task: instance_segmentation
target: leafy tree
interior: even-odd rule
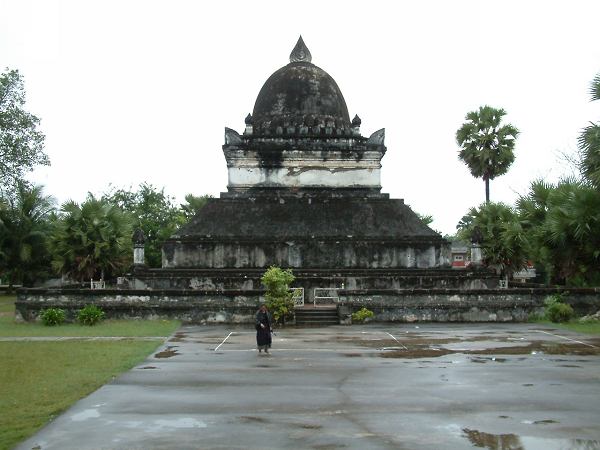
[[[151,267],[162,267],[162,248],[164,241],[173,235],[179,227],[190,221],[194,216],[208,201],[212,195],[196,196],[188,193],[185,198],[186,202],[177,207],[174,198],[165,194],[164,188],[159,190],[151,184],[141,183],[136,191],[123,189],[113,190],[104,194],[101,198],[129,213],[133,218],[135,228],[141,228],[145,235],[145,255],[146,263]]]
[[[185,196],[186,203],[181,204],[181,210],[184,216],[186,221],[189,222],[196,214],[199,211],[206,205],[210,198],[214,198],[210,195],[195,196],[190,193]]]
[[[289,285],[294,281],[295,277],[290,269],[284,270],[275,266],[271,266],[262,276],[261,281],[267,290],[265,296],[267,305],[273,316],[275,323],[292,316],[294,307]]]
[[[418,217],[424,224],[429,226],[433,221],[433,216],[429,215],[423,215],[419,213],[415,212]]]
[[[8,70],[0,75],[0,191],[5,195],[15,194],[18,189],[18,182],[23,180],[24,173],[30,171],[37,165],[49,165],[49,159],[43,150],[44,136],[37,128],[40,122],[39,118],[24,109],[25,101],[25,92],[23,79],[17,70]]]
[[[506,173],[515,159],[514,152],[515,140],[520,132],[511,124],[501,125],[502,117],[506,115],[505,109],[496,109],[486,105],[475,111],[469,112],[466,116],[466,122],[456,131],[456,140],[461,149],[458,157],[468,166],[471,173],[474,177],[483,179],[485,183],[486,202],[490,202],[489,189],[489,181]]]
[[[483,263],[496,269],[503,274],[508,275],[525,267],[527,262],[527,238],[517,215],[512,208],[502,203],[489,202],[482,205],[478,208],[471,208],[467,215],[459,222],[457,237],[462,240],[469,242],[475,229],[478,228],[482,238],[481,245],[483,253]]]
[[[600,190],[600,123],[592,123],[584,129],[578,140],[578,144],[581,154],[581,171],[584,177],[590,181],[596,188]],[[592,101],[600,100],[600,73],[592,81],[590,92]]]
[[[132,246],[132,222],[130,216],[119,208],[101,199],[97,199],[89,193],[87,199],[80,205],[72,201],[67,202],[61,207],[60,216],[55,225],[50,242],[51,251],[53,256],[52,265],[56,271],[80,281],[99,278],[103,279],[120,275],[131,264]]]
[[[108,203],[128,212],[133,218],[135,228],[141,228],[146,236],[145,249],[146,264],[151,267],[162,267],[162,246],[165,240],[175,232],[177,228],[186,222],[185,215],[175,206],[174,198],[164,194],[164,188],[159,190],[150,184],[144,183],[139,185],[137,191],[121,189],[106,193],[101,198]]]
[[[21,283],[26,286],[32,286],[34,282],[49,277],[50,255],[47,248],[47,241],[50,231],[50,220],[54,210],[54,200],[50,197],[44,195],[42,186],[30,186],[17,180],[13,195],[4,199],[0,207],[0,272],[8,276],[9,286]]]

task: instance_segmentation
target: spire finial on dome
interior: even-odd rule
[[[311,54],[309,50],[306,46],[303,40],[301,34],[295,46],[290,55],[290,62],[311,62],[312,58]]]

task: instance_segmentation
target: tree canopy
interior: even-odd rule
[[[47,247],[47,241],[51,228],[51,218],[54,211],[54,200],[50,197],[44,195],[42,186],[31,187],[19,181],[12,196],[5,199],[0,204],[0,274],[8,277],[9,286],[22,283],[26,286],[32,286],[35,281],[46,279],[50,274],[50,254]]]
[[[501,120],[506,114],[505,109],[496,109],[486,105],[481,107],[476,111],[469,112],[466,116],[467,121],[456,131],[456,141],[461,148],[459,152],[459,157],[468,167],[472,175],[477,178],[481,178],[485,181],[486,202],[490,201],[489,188],[489,181],[506,173],[515,159],[514,152],[515,140],[519,133],[517,128],[509,124],[502,125]]]
[[[584,177],[598,189],[600,190],[600,124],[592,122],[582,132],[578,140],[578,144],[581,154],[581,170]],[[600,73],[594,79],[591,84],[590,92],[592,101],[600,100]]]
[[[181,226],[188,222],[207,202],[211,195],[195,196],[188,193],[185,198],[186,202],[178,206],[175,202],[175,198],[165,194],[164,188],[159,189],[148,183],[141,183],[136,190],[130,189],[123,189],[111,190],[103,195],[102,199],[113,205],[117,206],[130,214],[133,220],[134,228],[140,228],[145,234],[145,258],[148,266],[156,268],[162,266],[162,244]]]
[[[548,281],[554,283],[584,286],[600,284],[600,193],[592,187],[583,182],[573,179],[567,179],[554,184],[539,180],[532,182],[529,193],[520,197],[517,203],[519,218],[528,240],[528,253],[537,266],[546,272]]]
[[[458,239],[469,242],[476,228],[481,235],[481,244],[485,264],[496,269],[501,273],[508,275],[525,267],[527,263],[527,253],[528,249],[526,235],[514,209],[502,203],[489,202],[483,204],[477,208],[471,208],[467,215],[462,218],[458,226]]]
[[[40,119],[24,109],[25,103],[25,89],[23,79],[18,70],[8,70],[0,75],[0,192],[4,195],[11,195],[17,192],[19,182],[23,182],[24,174],[38,165],[50,165],[49,160],[43,149],[45,136],[38,129]]]
[[[130,266],[132,255],[132,221],[130,215],[119,208],[102,199],[97,199],[89,193],[87,199],[80,206],[77,202],[69,201],[62,205],[59,218],[56,223],[50,241],[50,246],[53,258],[52,265],[56,272],[80,281],[119,276]]]

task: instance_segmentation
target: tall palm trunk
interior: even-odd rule
[[[486,204],[490,202],[489,182],[489,179],[490,178],[486,177],[484,179],[485,184],[485,188]]]

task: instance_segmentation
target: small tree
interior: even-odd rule
[[[272,266],[262,276],[261,281],[266,290],[265,298],[267,306],[271,312],[275,321],[285,323],[285,319],[293,316],[293,303],[289,285],[294,281],[295,277],[290,269],[284,270],[278,267]]]

